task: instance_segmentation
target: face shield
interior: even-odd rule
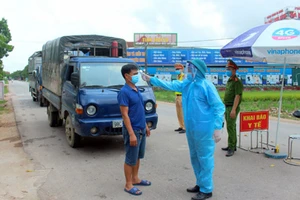
[[[185,78],[191,81],[193,81],[195,79],[197,71],[197,69],[192,63],[188,62],[186,63],[185,72]]]

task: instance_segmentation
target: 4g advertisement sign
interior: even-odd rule
[[[240,132],[249,132],[255,130],[268,130],[269,128],[269,111],[256,111],[254,112],[241,112],[240,115]]]

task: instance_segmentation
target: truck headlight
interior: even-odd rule
[[[91,105],[87,107],[87,114],[91,116],[95,114],[97,110],[95,106],[93,105]]]
[[[152,102],[147,102],[145,105],[145,109],[147,112],[151,112],[152,111],[154,107]]]

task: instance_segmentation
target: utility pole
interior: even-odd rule
[[[147,42],[143,43],[145,44],[145,50],[144,48],[145,54],[145,72],[147,75],[147,49],[148,43]]]

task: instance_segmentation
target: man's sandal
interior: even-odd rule
[[[132,184],[134,185],[137,186],[150,186],[151,184],[151,182],[147,180],[141,180],[141,182],[139,183]]]
[[[129,190],[128,191],[125,187],[124,190],[124,191],[130,194],[135,195],[137,196],[142,194],[142,190],[141,192],[138,188],[134,187],[132,188]]]

